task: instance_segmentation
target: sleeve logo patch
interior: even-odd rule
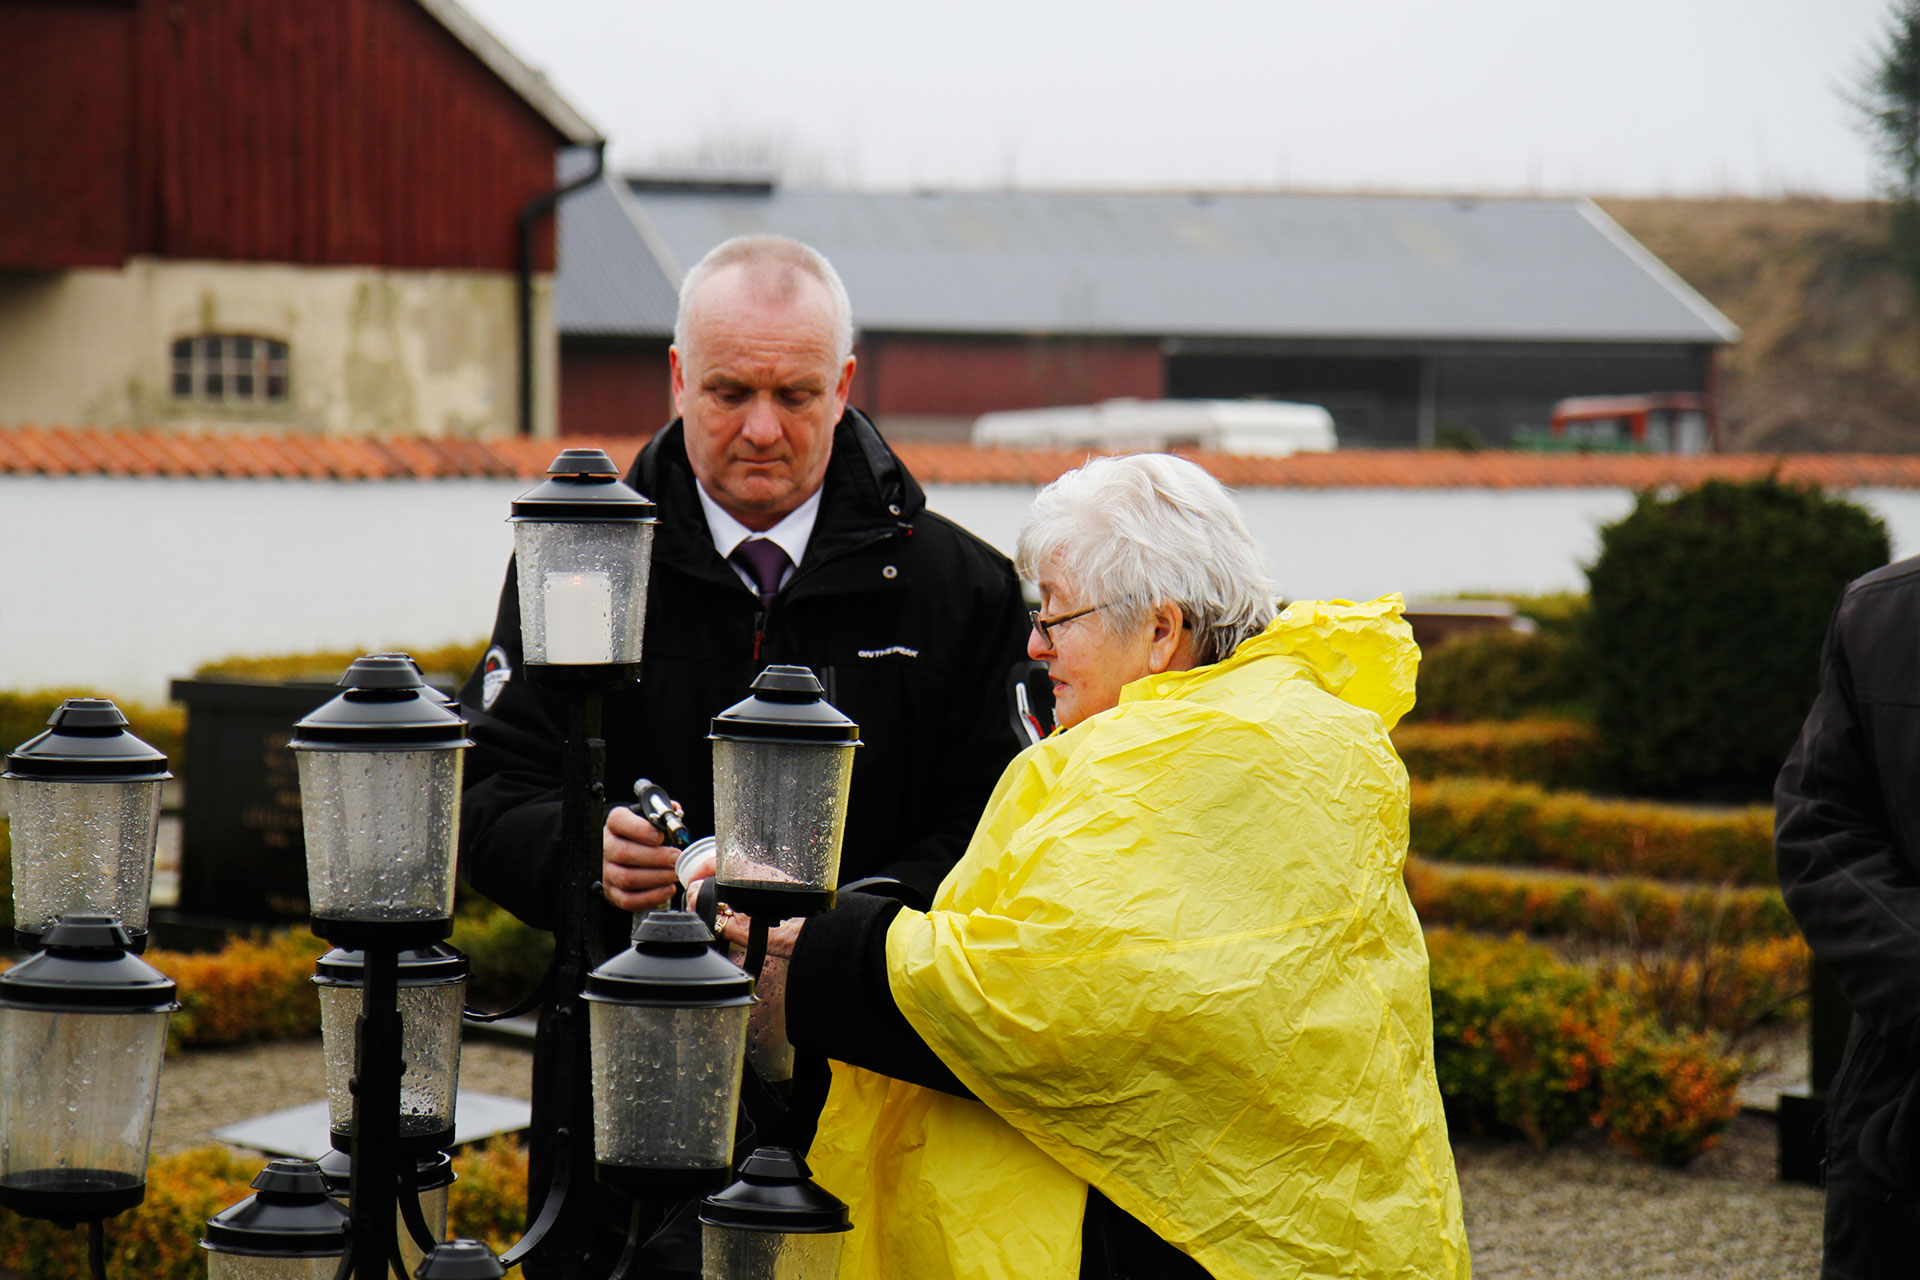
[[[482,708],[490,711],[513,673],[505,649],[495,645],[486,652],[482,668]]]
[[[859,658],[866,659],[875,659],[892,656],[915,658],[919,657],[919,650],[901,645],[895,645],[879,649],[865,649],[856,651]]]

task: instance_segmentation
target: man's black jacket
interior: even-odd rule
[[[1850,585],[1835,613],[1826,639],[1819,695],[1776,782],[1776,861],[1785,898],[1817,958],[1831,968],[1854,1014],[1846,1053],[1829,1095],[1825,1274],[1828,1278],[1912,1275],[1912,1246],[1920,1227],[1920,1022],[1920,559],[1909,559],[1870,573]]]
[[[818,519],[803,558],[768,610],[715,550],[698,499],[678,421],[644,447],[626,479],[658,506],[640,682],[608,698],[606,718],[608,800],[629,800],[635,777],[650,777],[680,802],[694,836],[712,833],[711,717],[744,697],[753,676],[770,663],[797,663],[813,669],[831,702],[860,726],[841,864],[842,882],[880,874],[901,879],[929,896],[957,859],[1004,765],[1023,745],[1012,711],[1011,679],[1024,668],[1027,621],[1018,583],[1005,557],[925,507],[923,491],[862,415],[850,409],[837,426]],[[489,707],[483,666],[461,691],[462,710],[472,724],[462,811],[462,870],[472,885],[531,925],[551,927],[555,917],[553,860],[559,822],[559,767],[564,719],[558,702],[521,678],[518,591],[510,566],[493,633],[491,663],[511,669]],[[607,909],[609,942],[624,946],[628,919]]]

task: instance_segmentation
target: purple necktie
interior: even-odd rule
[[[766,539],[757,537],[741,542],[729,558],[745,569],[757,585],[762,607],[768,608],[790,562],[786,553],[778,544]]]

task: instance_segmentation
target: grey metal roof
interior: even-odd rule
[[[731,235],[773,231],[803,240],[827,254],[845,279],[861,329],[953,333],[1044,333],[1286,339],[1719,342],[1736,340],[1738,329],[1585,199],[1471,199],[1436,197],[1023,192],[886,193],[812,190],[675,191],[643,187],[627,193],[645,225],[682,267]]]
[[[623,183],[606,177],[561,200],[558,208],[555,313],[559,332],[582,336],[666,337],[671,334],[677,309],[677,288],[682,265],[674,262],[671,250],[635,219],[635,209]],[[563,181],[570,166],[579,160],[569,157],[560,165]]]

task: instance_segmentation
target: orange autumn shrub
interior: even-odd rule
[[[496,1253],[503,1252],[521,1236],[527,1220],[528,1155],[511,1137],[502,1136],[455,1154],[456,1180],[449,1191],[448,1226],[451,1238],[479,1239]]]
[[[1457,863],[1496,864],[1721,884],[1761,886],[1774,884],[1771,808],[1706,809],[1648,802],[1595,799],[1578,793],[1554,793],[1529,785],[1457,777],[1411,785],[1411,849],[1427,859]]]
[[[1428,933],[1434,1018],[1436,1072],[1451,1123],[1464,1129],[1519,1133],[1537,1145],[1551,1145],[1588,1129],[1599,1130],[1643,1158],[1681,1166],[1712,1146],[1735,1114],[1742,1062],[1722,1052],[1713,1037],[1671,1033],[1622,991],[1604,984],[1593,974],[1558,960],[1546,948],[1518,938],[1492,939],[1435,928]]]
[[[1761,1023],[1805,1018],[1811,978],[1811,951],[1798,935],[1738,943],[1675,948],[1626,950],[1602,956],[1594,968],[1599,981],[1626,994],[1634,1003],[1651,1011],[1665,1026],[1678,1030],[1713,1030],[1737,1037]]]
[[[110,1277],[138,1277],[142,1280],[202,1280],[207,1271],[206,1253],[198,1247],[209,1218],[253,1193],[249,1184],[265,1165],[265,1158],[251,1159],[211,1146],[153,1159],[148,1168],[145,1200],[139,1207],[107,1220],[105,1270]],[[88,1280],[86,1228],[70,1229],[0,1210],[0,1273],[32,1280]]]
[[[204,1280],[207,1254],[199,1246],[208,1219],[252,1194],[251,1181],[265,1167],[266,1157],[247,1157],[219,1147],[204,1147],[156,1159],[149,1164],[145,1201],[134,1209],[110,1219],[106,1225],[106,1272],[111,1277],[138,1277],[142,1280]],[[526,1155],[510,1139],[501,1138],[455,1155],[456,1181],[449,1195],[449,1236],[481,1239],[498,1253],[518,1239],[525,1222]],[[0,1211],[0,1274],[35,1280],[88,1280],[86,1232]]]
[[[328,948],[305,930],[291,930],[258,937],[237,937],[216,953],[187,953],[153,950],[144,958],[176,982],[181,1009],[169,1021],[169,1049],[212,1047],[266,1041],[310,1038],[319,1035],[319,1000],[312,982],[317,958]]]

